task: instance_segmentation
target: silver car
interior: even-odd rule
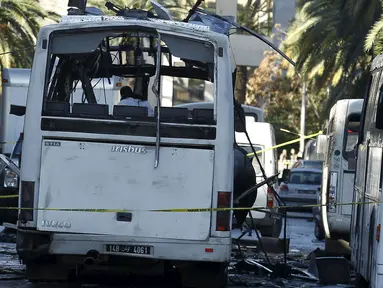
[[[286,173],[286,176],[281,183],[279,187],[279,194],[281,198],[285,201],[287,206],[311,205],[317,203],[317,196],[319,189],[321,185],[322,177],[322,170],[311,168],[293,168]]]

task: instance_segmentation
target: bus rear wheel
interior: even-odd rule
[[[228,265],[225,263],[202,263],[189,263],[181,269],[181,276],[182,288],[226,288],[228,281]]]
[[[260,231],[262,236],[264,237],[279,238],[282,228],[282,217],[278,219],[275,219],[272,226],[263,226],[259,227],[259,231]],[[252,227],[256,227],[255,225]]]
[[[320,224],[315,223],[314,230],[314,234],[317,240],[324,240],[325,236],[324,232],[319,225]]]

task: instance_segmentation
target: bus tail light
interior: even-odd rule
[[[268,208],[272,208],[274,205],[274,194],[271,187],[268,187],[267,194],[267,206]]]
[[[225,211],[217,211],[216,228],[217,231],[230,231],[231,229],[230,224],[231,212],[232,211],[229,210]],[[230,209],[231,207],[232,197],[232,193],[230,192],[218,192],[218,199],[217,208],[226,208]]]
[[[30,221],[33,221],[33,216],[34,194],[35,182],[27,181],[21,181],[20,202],[20,207],[21,209],[19,213],[19,221],[23,223]]]
[[[380,235],[381,225],[379,225],[381,224],[377,225],[376,232],[376,241],[379,242],[380,242]]]

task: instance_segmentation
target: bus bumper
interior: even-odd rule
[[[28,230],[18,229],[17,241],[17,251],[20,257],[25,260],[37,259],[49,255],[67,255],[85,257],[90,250],[98,251],[100,255],[119,256],[126,256],[162,260],[196,261],[209,262],[228,263],[231,258],[231,238],[209,238],[204,241],[196,241],[169,239],[162,239],[144,238],[123,236],[107,235],[79,234],[41,232],[36,230]],[[152,247],[149,255],[130,254],[115,252],[106,252],[105,248],[107,244],[118,245],[127,245],[148,246]]]

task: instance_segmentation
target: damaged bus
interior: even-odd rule
[[[356,281],[357,287],[364,288],[378,288],[382,286],[383,280],[383,251],[381,226],[383,223],[383,209],[379,209],[382,202],[382,190],[383,180],[382,176],[383,136],[383,79],[382,75],[383,67],[383,55],[379,55],[373,61],[371,68],[371,75],[368,93],[365,98],[362,113],[358,143],[355,148],[356,156],[350,155],[350,162],[354,167],[356,159],[356,174],[354,186],[354,201],[351,225],[351,259],[357,274]]]
[[[225,34],[211,31],[208,26],[173,21],[152,17],[147,11],[123,9],[118,16],[97,16],[81,15],[63,16],[61,23],[45,26],[39,32],[31,75],[26,107],[13,107],[19,115],[25,113],[23,152],[21,158],[21,180],[17,234],[17,253],[26,266],[26,278],[32,281],[65,280],[72,274],[96,266],[100,269],[120,263],[127,272],[138,273],[152,271],[166,273],[176,267],[185,286],[200,287],[195,281],[202,281],[209,287],[225,287],[227,279],[227,269],[231,254],[231,211],[209,211],[215,208],[231,208],[233,204],[234,133],[235,129],[233,88],[235,69],[232,63],[229,37]],[[161,106],[160,84],[163,76],[200,79],[214,84],[214,109],[193,109],[190,116],[187,108]],[[97,102],[91,82],[93,78],[108,80],[113,76],[122,77],[128,85],[129,98],[138,105],[114,105],[112,110],[107,104]],[[146,102],[150,90],[156,96],[154,115],[150,115]],[[84,94],[83,100],[74,101],[72,94],[80,80]],[[173,56],[182,59],[183,65],[164,65],[162,59]]]

